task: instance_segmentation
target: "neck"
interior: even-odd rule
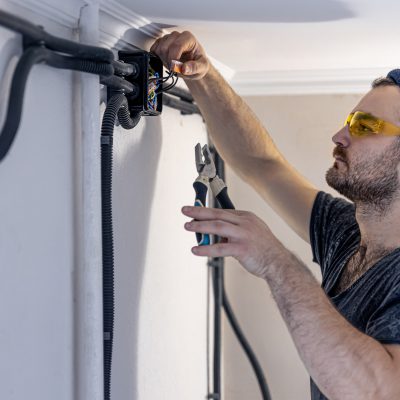
[[[400,246],[400,199],[397,195],[389,204],[385,204],[380,207],[374,205],[362,203],[356,203],[356,219],[360,229],[361,237],[360,247],[364,247],[367,254],[372,254],[384,250],[391,251]]]

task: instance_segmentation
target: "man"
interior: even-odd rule
[[[271,232],[265,223],[250,212],[193,207],[183,207],[183,213],[194,220],[184,225],[188,231],[214,234],[227,238],[225,243],[193,247],[193,253],[200,256],[233,256],[250,272],[267,282],[294,341],[301,358],[312,378],[312,399],[348,400],[399,400],[400,394],[400,222],[400,178],[398,173],[400,158],[400,88],[388,79],[378,82],[352,111],[345,126],[333,136],[335,162],[326,175],[327,183],[348,198],[352,203],[319,191],[296,171],[283,157],[264,128],[241,98],[237,96],[209,62],[203,49],[192,34],[174,32],[157,40],[151,48],[169,66],[172,60],[181,60],[183,76],[205,119],[213,141],[221,155],[242,178],[251,184],[284,219],[299,236],[311,244],[314,260],[320,264],[323,278],[322,288],[309,271]]]

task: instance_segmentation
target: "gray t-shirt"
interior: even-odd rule
[[[324,192],[319,192],[314,203],[310,223],[310,239],[314,261],[320,265],[322,276],[322,287],[340,313],[357,329],[384,344],[400,344],[400,247],[396,249],[378,261],[345,291],[335,296],[332,295],[332,290],[348,260],[358,248],[360,241],[360,232],[355,216],[355,208],[354,204],[340,198],[336,198]],[[320,391],[311,379],[311,400],[323,400],[327,399]],[[400,223],[400,221],[393,221],[393,223]]]

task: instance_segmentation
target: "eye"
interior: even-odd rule
[[[359,125],[359,129],[363,132],[374,132],[373,128],[370,127],[370,126],[360,123]]]

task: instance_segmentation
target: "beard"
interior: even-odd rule
[[[339,147],[335,148],[334,155],[338,155],[346,161],[345,167],[335,165],[328,170],[326,174],[326,183],[357,205],[362,205],[362,208],[373,209],[381,213],[385,213],[389,208],[396,196],[399,188],[399,184],[397,168],[400,158],[400,141],[396,140],[392,146],[378,155],[364,154],[360,157],[353,160],[349,163],[343,148]]]

